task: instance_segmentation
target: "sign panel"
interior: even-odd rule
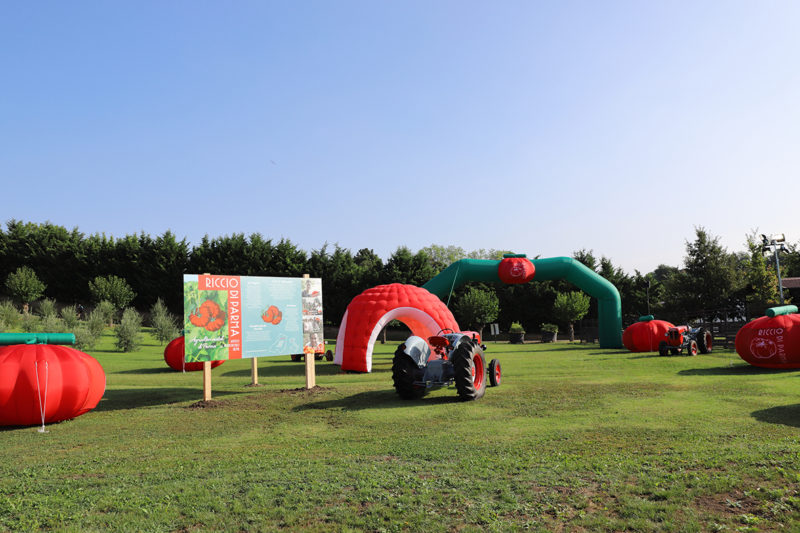
[[[305,310],[306,297],[312,303],[312,296],[303,297],[306,286],[317,291],[320,329],[320,340],[322,319],[321,279],[187,274],[184,278],[184,310],[185,354],[186,362],[208,361],[283,355],[303,352],[306,345],[314,340],[310,336],[306,337]],[[316,310],[317,303],[314,299],[312,309]]]

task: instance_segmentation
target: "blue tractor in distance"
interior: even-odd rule
[[[450,329],[445,329],[427,339],[412,335],[396,349],[393,359],[392,373],[395,390],[400,397],[407,400],[420,398],[432,389],[455,385],[460,399],[466,401],[479,399],[484,395],[488,381],[491,386],[499,385],[502,377],[501,366],[498,360],[494,358],[487,366],[484,352],[485,348],[476,332],[465,332],[457,333]]]

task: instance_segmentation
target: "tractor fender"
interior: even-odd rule
[[[426,341],[420,337],[412,335],[403,344],[403,352],[411,358],[416,363],[419,368],[424,368],[431,354],[431,350],[430,347]]]

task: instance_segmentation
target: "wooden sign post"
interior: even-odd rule
[[[211,391],[211,361],[203,361],[203,401],[210,401],[212,396]]]
[[[252,361],[251,370],[252,378],[251,382],[251,386],[257,386],[259,385],[258,380],[258,371],[257,358],[254,357],[250,360]]]
[[[315,369],[315,354],[312,350],[311,353],[304,353],[305,359],[306,383],[306,389],[311,389],[316,386]],[[302,279],[307,279],[310,277],[309,274],[304,274]]]
[[[211,386],[211,361],[203,361],[203,401],[210,401],[212,397]],[[203,274],[207,276],[210,274],[208,273]]]

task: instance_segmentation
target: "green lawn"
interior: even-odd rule
[[[396,345],[376,345],[373,374],[342,374],[334,363],[317,362],[317,390],[304,391],[304,364],[290,362],[288,357],[259,359],[261,388],[250,387],[250,361],[227,362],[213,371],[213,403],[204,407],[193,405],[202,398],[202,373],[174,373],[163,363],[163,348],[148,336],[141,350],[127,355],[113,351],[113,338],[107,335],[92,353],[106,369],[108,390],[96,409],[74,420],[48,426],[48,434],[33,428],[0,429],[0,530],[229,531],[272,531],[283,528],[295,531],[755,531],[800,529],[800,408],[797,371],[765,371],[747,365],[729,350],[693,357],[661,357],[575,344],[490,344],[487,355],[502,360],[504,383],[475,402],[459,403],[454,389],[442,389],[414,402],[401,401],[392,390],[391,353]]]

